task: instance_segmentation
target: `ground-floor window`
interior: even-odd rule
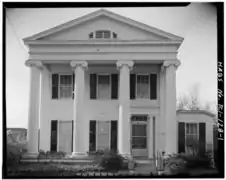
[[[199,144],[198,127],[198,123],[185,123],[185,151],[186,153],[190,153],[197,152],[198,150]]]
[[[113,120],[109,121],[104,121],[92,120],[90,121],[89,132],[89,150],[92,151],[99,150],[103,150],[108,149],[117,150],[117,121]]]

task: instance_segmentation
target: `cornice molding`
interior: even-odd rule
[[[143,45],[164,45],[162,44],[169,45],[180,45],[182,42],[183,41],[175,40],[176,41],[172,40],[156,41],[138,40],[119,40],[115,41],[115,40],[110,41],[98,40],[83,40],[85,41],[80,40],[62,41],[56,41],[38,40],[28,40],[24,42],[27,45]]]

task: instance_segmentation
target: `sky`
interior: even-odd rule
[[[105,8],[117,14],[124,16],[165,31],[183,37],[184,41],[178,51],[178,58],[181,62],[181,66],[177,70],[177,98],[185,94],[189,94],[193,87],[198,87],[199,91],[200,102],[204,104],[207,102],[212,104],[216,103],[217,97],[217,22],[216,9],[208,4],[202,3],[193,3],[185,7],[160,7],[132,8]],[[29,9],[8,9],[6,24],[6,97],[7,119],[7,127],[22,127],[27,128],[28,122],[29,83],[30,77],[29,68],[25,66],[25,62],[28,58],[28,50],[24,45],[22,39],[45,30],[92,12],[100,8],[45,8]]]

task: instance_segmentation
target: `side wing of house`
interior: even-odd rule
[[[206,152],[212,152],[213,150],[213,141],[214,117],[211,115],[206,114],[208,113],[201,113],[203,112],[198,113],[196,112],[194,113],[190,111],[189,112],[183,111],[185,112],[177,112],[178,130],[178,152],[189,152],[189,146],[192,146],[197,139],[199,150],[199,151]]]

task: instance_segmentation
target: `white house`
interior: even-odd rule
[[[28,155],[37,155],[38,148],[47,151],[57,151],[72,152],[76,156],[83,156],[88,151],[103,149],[117,149],[120,154],[125,155],[152,157],[158,149],[167,153],[175,153],[179,151],[185,151],[185,140],[178,133],[184,133],[184,137],[191,135],[198,138],[206,145],[206,138],[197,134],[205,130],[206,125],[193,126],[178,124],[178,122],[189,122],[191,118],[197,125],[197,121],[181,112],[176,113],[176,71],[181,62],[177,58],[177,52],[182,42],[183,38],[146,25],[116,14],[106,10],[99,10],[92,13],[24,39],[24,43],[29,47],[29,58],[25,64],[30,67],[30,92],[28,138]],[[210,115],[201,120],[205,125],[205,120],[211,122],[212,116]],[[192,129],[189,135],[190,130],[185,133],[185,129]],[[40,127],[40,134],[37,132]],[[183,126],[182,130],[178,128]]]

